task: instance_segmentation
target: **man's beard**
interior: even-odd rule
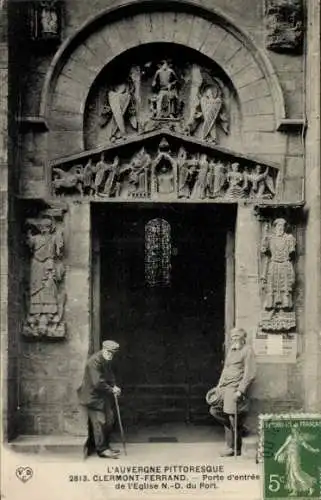
[[[232,342],[231,347],[233,349],[237,350],[241,349],[242,345],[243,347],[243,342],[240,340],[236,340]]]

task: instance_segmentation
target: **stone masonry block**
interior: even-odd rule
[[[120,54],[123,50],[127,48],[125,44],[125,34],[123,34],[122,30],[119,26],[119,23],[115,23],[106,26],[100,33],[91,36],[91,37],[87,44],[90,49],[91,50],[99,54],[102,62],[103,63],[101,67],[106,64],[106,60],[110,59]],[[104,43],[100,43],[100,39],[102,39]]]
[[[189,35],[188,44],[191,47],[198,50],[202,47],[208,35],[211,24],[207,20],[194,16],[193,18],[192,27]]]
[[[238,94],[243,104],[244,103],[254,100],[256,100],[259,98],[270,96],[270,90],[266,80],[263,78],[246,86],[238,90]]]
[[[185,13],[182,13],[177,16],[177,20],[174,35],[174,42],[177,43],[181,44],[186,45],[189,38],[189,35],[191,31],[193,22],[193,16],[189,15]],[[210,49],[211,45],[209,45]]]
[[[255,65],[255,61],[249,52],[246,48],[242,47],[241,49],[236,52],[225,62],[224,69],[231,77],[233,80],[233,75],[235,75],[244,69],[251,66]]]
[[[227,35],[225,30],[224,30],[220,27],[217,25],[212,25],[209,31],[203,46],[202,48],[202,52],[209,57],[212,57],[216,50],[222,42]]]
[[[163,12],[161,12],[155,11],[157,12],[153,12],[150,14],[152,22],[152,35],[153,41],[157,42],[161,41],[165,41],[164,34],[164,17]]]
[[[245,103],[242,103],[242,113],[247,116],[250,115],[254,116],[257,115],[269,115],[274,113],[274,104],[271,96],[267,96],[265,97],[261,97],[257,99],[249,101]]]
[[[266,114],[268,115],[248,116],[243,117],[243,131],[262,131],[273,132],[276,127],[276,123],[275,118],[273,114]]]
[[[250,84],[259,80],[263,77],[263,74],[256,64],[252,64],[241,70],[232,76],[232,79],[235,86],[238,89],[242,88]]]
[[[302,178],[290,178],[286,176],[284,180],[284,201],[291,202],[293,203],[303,201],[305,196],[304,191],[304,179]]]
[[[137,16],[134,17],[126,18],[122,20],[117,23],[117,28],[124,48],[130,48],[139,45],[140,41],[140,35],[142,30],[137,29]],[[145,20],[146,16],[145,14],[140,16],[140,18]],[[146,30],[148,27],[144,26],[143,30]]]
[[[88,90],[89,90],[86,85],[83,85],[83,82],[80,83],[75,80],[73,80],[66,76],[60,74],[54,91],[61,95],[70,96],[73,100],[77,100],[81,102],[84,102],[87,96]],[[86,64],[86,61],[83,62]],[[94,59],[93,57],[92,55],[92,59]]]
[[[304,158],[301,156],[288,156],[286,159],[286,169],[285,173],[287,178],[298,177],[300,178],[304,177]]]
[[[77,153],[83,150],[83,134],[81,130],[77,131],[68,130],[68,131],[50,131],[49,142],[48,155],[49,159],[61,158],[62,156],[66,156],[75,153]]]
[[[214,53],[214,57],[216,62],[224,69],[227,63],[227,62],[240,54],[243,46],[241,42],[231,34],[229,34],[223,38],[221,44],[218,44],[217,48]]]
[[[141,13],[134,16],[132,20],[134,26],[135,36],[129,35],[130,39],[134,40],[137,38],[139,44],[140,42],[147,43],[152,42],[152,22],[151,18],[150,13],[146,12],[147,13]]]
[[[50,122],[52,130],[69,131],[82,131],[83,123],[83,115],[78,112],[72,112],[61,108],[51,110],[50,117]]]
[[[284,155],[286,151],[286,137],[280,133],[262,132],[243,132],[244,148],[244,152],[252,154],[270,154],[271,158],[275,155]]]
[[[177,14],[174,12],[165,12],[163,13],[164,17],[164,35],[165,39],[169,42],[173,42],[174,40],[174,36],[176,27],[177,19]]]

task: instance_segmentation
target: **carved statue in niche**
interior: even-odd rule
[[[303,39],[303,9],[302,0],[265,0],[265,22],[267,34],[266,39],[266,43],[268,48],[275,51],[290,50],[296,51],[301,50]]]
[[[40,16],[41,30],[43,35],[52,35],[56,36],[59,32],[59,21],[57,7],[54,2],[41,2],[40,12]]]
[[[88,161],[83,170],[83,193],[90,196],[94,194],[95,192],[94,186],[95,172],[95,166],[94,166],[91,158],[89,158]]]
[[[217,144],[217,128],[218,124],[227,135],[229,132],[229,124],[227,115],[224,109],[223,95],[220,87],[217,81],[212,84],[203,84],[203,79],[200,68],[194,65],[192,69],[192,78],[189,102],[190,114],[185,129],[187,133],[192,134],[201,126],[200,138]]]
[[[240,164],[237,162],[233,162],[230,168],[227,173],[226,178],[228,186],[225,195],[228,198],[234,199],[245,198],[245,192],[247,185],[245,174],[240,171]]]
[[[248,168],[245,173],[246,179],[249,186],[249,196],[252,198],[272,198],[275,194],[275,188],[273,179],[270,175],[269,171],[269,167],[266,167],[264,171],[262,165],[256,165],[254,170],[250,171]]]
[[[171,119],[169,120],[177,119],[180,109],[179,109],[178,86],[179,83],[178,78],[174,70],[169,65],[168,61],[164,60],[156,72],[152,84],[152,88],[155,94],[151,99],[151,111],[153,119]]]
[[[65,300],[65,293],[63,287],[63,283],[65,271],[62,260],[64,243],[62,231],[57,225],[53,218],[46,216],[38,220],[32,219],[27,220],[27,235],[26,242],[31,254],[30,269],[28,310],[27,318],[24,325],[23,334],[27,336],[36,337],[46,336],[49,337],[63,337],[65,334],[65,325],[63,321],[63,317]]]
[[[158,153],[152,165],[152,196],[162,197],[175,196],[176,191],[177,169],[177,164],[170,152],[170,148],[169,144],[165,138],[163,138],[159,145]]]
[[[282,218],[278,218],[273,222],[271,231],[267,225],[265,226],[262,240],[261,251],[266,257],[263,267],[261,281],[264,298],[262,318],[260,325],[263,331],[288,331],[296,327],[295,313],[293,309],[293,294],[295,282],[295,275],[293,263],[296,243],[294,236],[286,231],[287,221]]]

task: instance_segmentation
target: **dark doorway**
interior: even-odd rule
[[[180,204],[154,205],[145,203],[117,204],[96,204],[93,208],[94,272],[99,283],[94,286],[93,308],[96,304],[96,327],[100,332],[96,345],[109,337],[121,343],[121,350],[115,365],[118,380],[123,389],[122,409],[127,420],[145,422],[161,421],[200,422],[208,419],[208,409],[204,399],[206,391],[218,381],[224,355],[226,282],[226,250],[227,232],[233,232],[234,212],[233,207],[207,204]],[[146,245],[148,229],[156,218],[165,230],[168,245],[160,251],[170,254],[161,275],[150,281],[146,266],[150,265],[148,252],[158,251]]]

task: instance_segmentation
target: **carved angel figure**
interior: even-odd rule
[[[101,126],[103,127],[107,125],[112,118],[112,124],[110,132],[110,139],[120,138],[126,134],[126,118],[134,130],[137,130],[138,125],[134,100],[128,84],[124,83],[120,83],[113,89],[108,91],[108,103],[105,105],[101,115]]]
[[[224,104],[221,91],[218,85],[217,85],[207,86],[199,93],[197,106],[193,105],[194,113],[189,120],[186,127],[186,131],[192,134],[195,132],[201,122],[202,122],[201,131],[201,138],[204,140],[208,140],[214,143],[217,143],[217,129],[218,123],[226,135],[229,131],[228,117],[224,109]]]

